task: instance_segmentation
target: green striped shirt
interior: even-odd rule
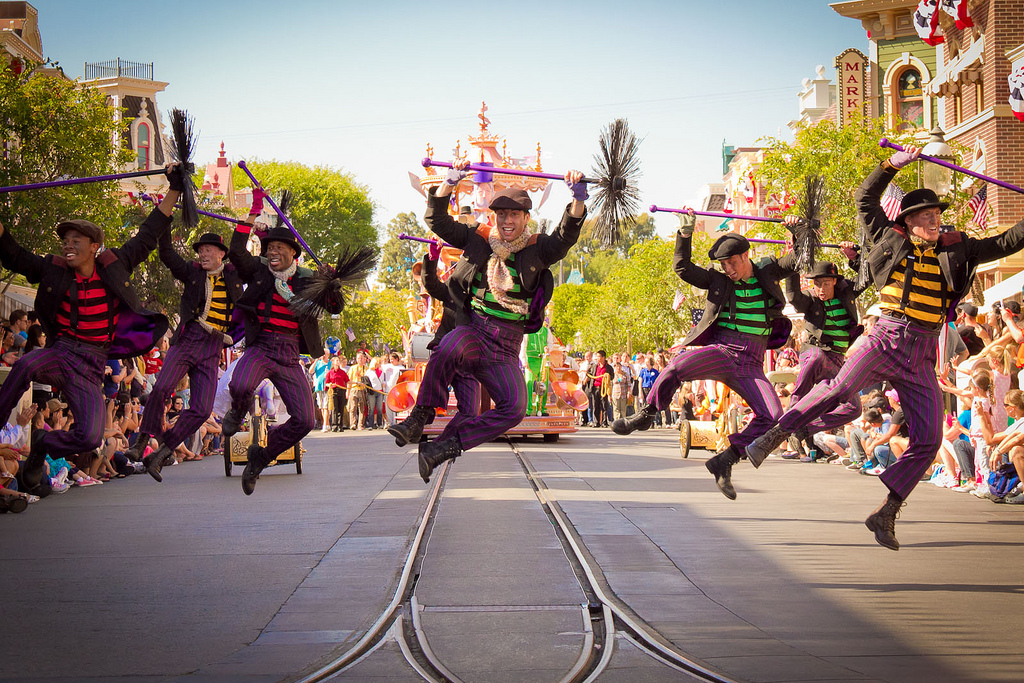
[[[523,314],[507,309],[499,303],[489,288],[485,272],[479,271],[475,276],[472,287],[472,294],[471,305],[474,310],[481,314],[513,322],[522,322],[527,320],[529,314]],[[521,280],[515,266],[516,254],[511,254],[505,261],[514,284],[507,292],[508,298],[524,301],[528,309],[532,298],[523,291]]]
[[[768,317],[768,296],[758,283],[756,277],[734,282],[735,299],[734,312],[730,307],[722,309],[716,323],[720,327],[757,336],[768,336],[772,330]]]
[[[844,352],[850,347],[850,329],[852,322],[844,305],[838,298],[833,298],[825,303],[825,311],[826,315],[821,340],[832,349],[839,352]]]

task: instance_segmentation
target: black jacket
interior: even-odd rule
[[[160,259],[176,279],[184,284],[179,311],[180,321],[171,339],[170,344],[176,343],[187,323],[200,317],[206,306],[206,290],[207,274],[197,261],[187,261],[179,255],[172,245],[170,230],[166,230],[160,237],[158,252]],[[243,284],[234,265],[226,262],[222,274],[225,281],[228,298],[233,307],[228,333],[234,340],[239,341],[244,333],[244,317],[238,309],[237,304],[243,293]]]
[[[433,187],[428,194],[428,206],[424,218],[429,229],[451,245],[464,251],[451,274],[448,284],[457,308],[465,310],[471,298],[473,281],[477,272],[484,272],[492,252],[486,237],[481,233],[486,227],[475,228],[457,222],[448,213],[448,197],[436,197],[436,191]],[[535,307],[541,303],[536,301],[536,293],[543,283],[547,289],[553,286],[553,279],[548,267],[562,259],[577,241],[586,215],[576,219],[570,215],[567,208],[559,224],[552,234],[538,234],[533,236],[527,245],[516,256],[518,272],[525,292],[535,298]],[[551,291],[542,292],[546,298],[550,298]],[[542,322],[543,312],[538,318]]]
[[[860,220],[874,243],[867,257],[871,280],[879,290],[886,285],[893,271],[902,260],[912,252],[913,245],[904,227],[896,224],[886,216],[880,202],[885,189],[898,172],[883,162],[868,176],[854,194]],[[1024,220],[999,235],[980,239],[971,237],[963,232],[941,233],[936,250],[941,271],[952,294],[948,307],[947,317],[969,291],[978,265],[1010,255],[1024,248]]]
[[[735,285],[731,279],[722,272],[694,264],[691,259],[692,236],[685,236],[677,232],[674,260],[674,269],[681,279],[691,285],[707,291],[707,302],[701,321],[690,332],[682,342],[682,346],[705,345],[712,342],[715,322],[722,310],[734,302]],[[796,271],[796,258],[792,251],[781,259],[765,258],[754,264],[754,275],[762,289],[770,295],[775,303],[766,312],[772,324],[772,331],[768,339],[768,349],[780,348],[789,337],[792,327],[791,321],[782,314],[786,299],[778,282]]]
[[[428,295],[442,304],[442,316],[434,337],[427,345],[427,349],[432,350],[437,346],[446,334],[457,326],[468,321],[464,307],[459,307],[455,295],[450,288],[450,280],[446,282],[440,282],[437,271],[437,260],[431,260],[428,251],[423,260],[422,281]]]
[[[246,287],[236,306],[245,314],[245,337],[247,345],[254,342],[263,325],[257,312],[258,306],[263,302],[270,302],[275,291],[274,278],[265,258],[256,257],[249,253],[246,247],[250,232],[241,225],[233,234],[229,248],[229,257]],[[324,349],[317,318],[299,317],[299,342],[300,352],[315,357],[323,355]],[[289,283],[294,293],[298,294],[309,285],[313,272],[307,268],[299,267]],[[329,314],[340,313],[342,308],[339,300],[328,309]]]
[[[133,237],[119,247],[108,248],[96,255],[96,270],[102,282],[120,302],[117,327],[108,354],[109,358],[120,359],[134,357],[149,352],[168,330],[168,319],[161,314],[145,309],[130,283],[131,272],[155,249],[160,234],[168,229],[171,219],[155,208]],[[52,255],[40,256],[32,253],[17,244],[9,229],[4,231],[0,239],[0,265],[23,275],[31,284],[39,283],[34,306],[40,323],[47,335],[47,347],[51,346],[56,342],[58,334],[57,315],[62,301],[75,281],[75,271],[68,267],[64,257]]]
[[[804,316],[804,327],[808,334],[810,342],[827,349],[829,345],[821,340],[826,319],[825,302],[818,297],[801,290],[799,273],[793,272],[787,279],[787,290],[790,302],[796,311]],[[863,331],[863,326],[857,324],[858,314],[856,299],[858,295],[852,282],[842,277],[837,277],[834,296],[839,299],[851,320],[850,339],[851,344]]]

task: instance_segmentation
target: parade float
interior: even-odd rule
[[[479,111],[479,133],[468,137],[469,145],[464,150],[460,139],[452,151],[455,159],[468,159],[478,166],[493,167],[493,171],[473,171],[453,191],[449,211],[459,221],[494,226],[494,215],[487,208],[494,194],[506,189],[521,189],[541,196],[535,204],[539,210],[548,198],[552,183],[549,179],[512,175],[508,170],[542,171],[540,143],[536,147],[535,154],[524,158],[509,157],[506,143],[500,136],[490,133],[485,102]],[[587,408],[587,398],[580,389],[581,379],[576,371],[570,368],[564,350],[545,325],[540,331],[542,355],[529,387],[531,410],[518,425],[505,433],[515,435],[542,435],[546,441],[556,441],[560,435],[576,432],[576,413]],[[404,371],[387,398],[388,407],[403,415],[414,406],[420,383],[429,354],[426,345],[432,339],[441,315],[440,305],[430,300],[421,283],[421,263],[416,263],[412,273],[416,288],[406,305],[411,324],[403,334],[403,344],[411,367]],[[415,189],[425,197],[430,188],[438,186],[445,178],[444,168],[426,167],[423,177],[409,173]],[[425,428],[424,434],[434,436],[440,434],[456,412],[455,396],[451,394],[447,409]],[[461,254],[460,250],[445,246],[438,261],[439,275],[444,282]],[[491,409],[491,400],[482,389],[480,412]],[[533,335],[526,335],[523,358],[526,366],[527,345]],[[427,157],[432,157],[433,149],[429,144],[426,149]]]

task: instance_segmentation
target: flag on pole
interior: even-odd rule
[[[1024,66],[1021,66],[1009,74],[1008,79],[1010,93],[1009,102],[1013,114],[1019,121],[1024,121]]]
[[[346,336],[350,342],[354,341],[356,336],[354,332],[351,327],[348,327],[345,331]]]
[[[905,193],[900,187],[890,182],[883,194],[881,200],[881,205],[886,215],[890,220],[894,220],[900,211],[901,203]]]
[[[677,311],[685,300],[685,296],[681,290],[677,289],[673,300],[672,309],[675,311]]]
[[[985,185],[972,197],[968,205],[972,213],[972,222],[979,228],[984,230],[987,226],[988,211],[987,200],[987,185]]]

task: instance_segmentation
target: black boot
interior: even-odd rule
[[[395,437],[396,446],[403,447],[411,443],[419,443],[425,426],[433,421],[435,412],[433,408],[416,405],[405,420],[387,428],[388,433]]]
[[[788,438],[788,434],[777,425],[772,427],[764,434],[756,439],[746,447],[745,454],[756,469],[760,465],[767,457],[771,453]]]
[[[731,482],[731,471],[732,465],[736,463],[741,459],[738,451],[735,446],[731,446],[708,460],[705,464],[707,469],[715,478],[715,483],[724,495],[731,500],[735,500],[737,496],[736,492]]]
[[[895,521],[898,517],[901,509],[906,503],[890,491],[882,505],[878,508],[865,520],[865,524],[869,530],[874,531],[876,542],[885,547],[895,551],[899,550],[899,543],[895,536]]]
[[[135,441],[127,451],[125,451],[125,456],[132,462],[138,462],[143,461],[145,449],[148,445],[152,435],[140,432]]]
[[[46,474],[46,470],[45,449],[42,443],[41,437],[45,432],[38,430],[33,435],[30,452],[24,464],[21,469],[21,483],[24,484],[25,490],[30,494],[36,489]]]
[[[158,482],[162,482],[161,470],[165,463],[165,461],[170,455],[173,459],[173,453],[171,449],[165,445],[161,445],[158,449],[152,452],[143,459],[143,464],[150,475]]]
[[[248,461],[243,471],[242,478],[242,484],[243,492],[247,495],[252,495],[258,478],[260,474],[269,464],[271,460],[267,453],[265,448],[256,444],[251,444],[247,450]]]
[[[621,435],[627,435],[637,430],[644,431],[649,429],[653,426],[658,410],[652,405],[648,404],[632,415],[624,418],[617,419],[612,423],[611,428],[614,433]]]
[[[458,437],[454,437],[441,441],[436,440],[423,443],[419,445],[418,456],[419,472],[425,483],[429,483],[430,476],[435,468],[445,461],[455,458],[462,454],[462,447]]]
[[[239,431],[242,422],[244,418],[244,414],[237,411],[232,407],[225,413],[221,424],[223,436],[229,438]]]

